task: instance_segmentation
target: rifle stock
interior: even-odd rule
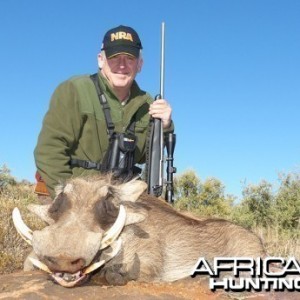
[[[148,193],[157,197],[158,197],[162,194],[163,186],[163,156],[162,152],[163,148],[162,141],[163,137],[161,119],[151,119],[151,130],[150,135],[149,152],[148,167],[147,171],[148,171],[147,177],[148,183]]]

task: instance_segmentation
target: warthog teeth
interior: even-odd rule
[[[44,264],[38,260],[31,257],[29,257],[29,259],[35,267],[36,267],[48,273],[52,274],[52,273],[48,267]]]
[[[85,275],[90,273],[102,266],[105,262],[105,260],[101,260],[101,261],[94,263],[83,270],[82,273],[85,274]]]
[[[22,219],[19,209],[16,207],[15,207],[12,213],[12,217],[14,225],[17,231],[20,235],[28,244],[32,245],[32,235],[33,233],[31,229],[27,227],[27,226]]]
[[[70,281],[66,280],[62,277],[58,276],[54,273],[52,273],[51,276],[58,284],[66,288],[71,288],[75,286],[85,278],[86,278],[86,275],[84,273],[83,275],[77,274],[79,275],[74,274],[76,278],[74,281]]]
[[[104,234],[101,242],[100,249],[101,250],[107,247],[111,244],[116,240],[123,229],[124,226],[126,221],[126,213],[125,209],[123,205],[120,205],[119,212],[118,216],[115,222],[110,229],[107,230]]]

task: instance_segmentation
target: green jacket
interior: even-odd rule
[[[95,87],[91,79],[87,75],[72,78],[59,85],[52,96],[49,109],[44,118],[42,127],[34,153],[36,165],[39,173],[45,182],[52,197],[54,197],[54,188],[58,184],[73,176],[85,175],[98,172],[94,170],[89,170],[78,167],[71,168],[70,163],[70,159],[77,159],[95,162],[101,162],[108,148],[108,139],[106,123],[103,111],[97,95]],[[145,158],[147,129],[149,122],[149,105],[153,100],[150,95],[139,88],[136,82],[133,83],[129,100],[126,105],[122,105],[110,88],[106,79],[99,73],[98,75],[102,89],[105,94],[110,107],[112,120],[115,126],[115,132],[124,132],[127,128],[136,112],[136,116],[135,133],[137,137],[137,147],[135,153],[135,163],[145,163]]]

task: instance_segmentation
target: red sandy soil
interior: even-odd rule
[[[200,278],[188,279],[172,283],[145,283],[131,282],[124,286],[111,286],[103,285],[95,279],[81,286],[73,288],[64,288],[54,283],[46,274],[39,271],[33,272],[21,272],[10,274],[0,276],[0,299],[24,299],[37,300],[41,299],[68,300],[80,299],[81,300],[94,299],[135,300],[157,300],[161,299],[168,300],[207,300],[218,300],[235,299],[239,300],[246,299],[256,300],[271,299],[286,299],[293,300],[300,299],[299,293],[271,293],[267,294],[251,293],[226,293],[222,291],[214,292],[209,290],[207,279]]]

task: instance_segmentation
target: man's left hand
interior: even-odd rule
[[[171,123],[171,117],[172,109],[169,103],[164,99],[157,99],[151,104],[149,109],[149,113],[153,118],[157,118],[161,119],[163,126],[164,129],[166,129],[170,127]]]

